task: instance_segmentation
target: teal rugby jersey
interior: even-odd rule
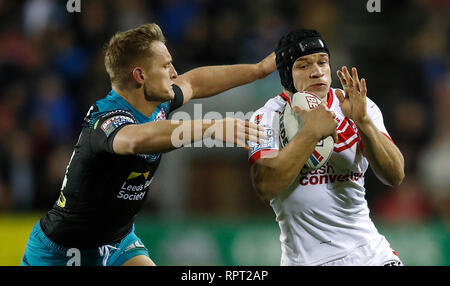
[[[151,183],[161,159],[162,154],[116,155],[113,150],[113,140],[118,131],[128,124],[141,124],[154,121],[165,120],[172,111],[183,104],[183,95],[181,89],[174,84],[175,99],[158,105],[152,115],[148,117],[139,112],[113,90],[104,98],[92,105],[83,122],[83,127],[66,170],[59,198],[48,213],[40,221],[43,232],[52,240],[61,246],[82,248],[95,247],[116,242],[126,236],[132,228],[135,215],[139,212],[143,205]]]

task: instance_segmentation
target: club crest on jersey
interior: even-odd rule
[[[165,109],[161,109],[159,113],[156,115],[155,120],[156,121],[165,120],[166,118],[166,114],[164,110]]]
[[[134,123],[133,119],[127,116],[119,115],[118,115],[107,119],[101,126],[101,128],[105,133],[108,138],[111,133],[112,133],[120,126],[126,123]]]
[[[255,121],[255,124],[259,125],[262,120],[263,116],[263,114],[260,114],[256,115],[255,119],[254,123]]]

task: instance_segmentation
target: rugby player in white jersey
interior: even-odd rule
[[[336,72],[344,90],[331,88],[330,53],[319,33],[313,30],[300,29],[283,36],[276,47],[276,59],[283,89],[281,94],[272,98],[252,116],[252,121],[265,127],[269,138],[259,145],[253,144],[249,157],[251,175],[253,187],[262,199],[270,202],[281,231],[281,265],[404,265],[383,235],[378,232],[370,217],[367,203],[365,199],[364,174],[369,165],[379,179],[386,185],[398,186],[404,178],[404,159],[385,128],[381,111],[373,101],[367,97],[366,80],[359,80],[356,68],[349,71],[345,66]],[[308,111],[296,107],[295,111],[299,113],[304,121],[304,126],[294,138],[284,148],[280,149],[280,135],[279,114],[283,111],[285,104],[290,104],[290,96],[297,91],[307,91],[318,95],[323,103],[316,109]],[[332,135],[336,145],[328,162],[318,170],[308,172],[302,169],[319,140]]]

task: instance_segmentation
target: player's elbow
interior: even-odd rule
[[[142,140],[141,136],[137,136],[130,138],[128,144],[128,149],[130,154],[139,154],[143,148],[142,149],[143,144],[143,140]]]
[[[274,195],[268,187],[263,183],[258,183],[260,184],[253,185],[254,188],[259,198],[263,201],[267,202],[274,198]]]
[[[400,159],[391,169],[392,171],[391,173],[390,180],[389,182],[391,186],[399,186],[403,181],[405,176],[404,167],[404,161],[402,155]]]
[[[126,146],[127,154],[143,154],[148,153],[151,151],[158,151],[152,146],[156,145],[152,142],[154,141],[156,136],[151,134],[146,130],[141,129],[139,130],[137,129],[135,130],[140,132],[134,132],[127,135],[129,135],[126,139]]]
[[[395,187],[400,185],[403,181],[405,176],[404,171],[403,169],[399,169],[392,177],[390,181],[390,185]]]
[[[176,148],[171,144],[170,140],[162,136],[154,136],[137,136],[131,139],[129,143],[129,149],[131,150],[131,154],[140,154],[161,153],[165,153],[170,151]]]
[[[384,184],[389,186],[392,187],[396,187],[400,185],[403,181],[405,176],[403,168],[395,169],[390,172],[382,178],[379,177],[379,178]]]
[[[253,187],[260,199],[267,202],[278,196],[284,190],[289,186],[288,179],[278,172],[276,168],[271,165],[267,163],[271,161],[265,161],[265,163],[267,165],[257,164],[252,165],[251,170],[251,179]]]
[[[392,186],[398,186],[403,182],[405,175],[404,168],[405,162],[404,164],[404,159],[403,155],[399,152],[399,156],[398,158],[393,165],[392,170],[393,168],[391,183]]]
[[[267,179],[261,179],[256,181],[252,179],[253,186],[259,198],[263,201],[268,202],[274,198],[280,193],[283,191],[283,187],[280,186],[279,183],[272,180],[265,178]]]
[[[137,151],[140,145],[139,133],[135,131],[137,127],[134,125],[126,126],[120,130],[118,132],[114,139],[113,148],[115,153],[121,155],[128,155],[137,154]]]

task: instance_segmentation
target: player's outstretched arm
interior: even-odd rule
[[[226,143],[230,143],[249,150],[248,144],[244,143],[248,141],[258,143],[261,139],[267,138],[262,127],[248,121],[232,118],[226,118],[221,120],[191,120],[187,121],[169,120],[164,120],[142,124],[129,124],[120,129],[114,138],[113,145],[113,149],[116,154],[124,155],[137,154],[160,153],[168,152],[199,140],[210,138],[216,139]]]
[[[261,199],[267,201],[277,196],[289,187],[295,180],[314,149],[318,141],[323,138],[332,135],[335,141],[337,140],[336,132],[337,122],[334,118],[334,114],[325,108],[325,104],[322,104],[313,110],[308,111],[295,107],[295,112],[299,113],[304,121],[304,126],[288,145],[279,151],[278,156],[271,158],[261,158],[254,163],[250,168],[252,184]]]
[[[187,72],[177,77],[174,81],[183,91],[184,99],[184,103],[191,99],[209,97],[238,86],[246,84],[265,77],[276,70],[275,53],[272,53],[257,64],[246,64],[226,65],[210,66],[200,67]]]
[[[394,186],[400,185],[404,177],[404,158],[397,146],[379,131],[367,113],[366,106],[366,101],[367,89],[365,79],[359,79],[356,67],[352,69],[352,74],[351,76],[346,66],[337,72],[337,73],[345,92],[345,97],[340,90],[336,94],[340,102],[341,108],[345,115],[354,121],[358,128],[364,147],[364,154],[367,158],[372,169],[380,181],[387,185]]]

